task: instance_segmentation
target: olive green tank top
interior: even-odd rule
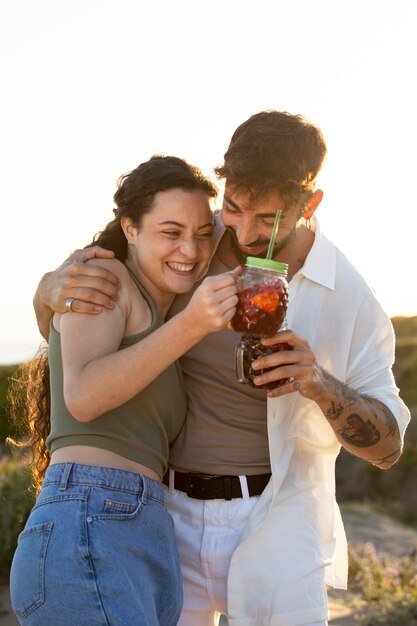
[[[80,422],[73,418],[66,406],[63,395],[63,376],[60,335],[51,324],[49,355],[51,399],[51,430],[46,442],[50,453],[60,448],[72,445],[92,446],[105,449],[147,466],[162,476],[166,470],[170,443],[177,437],[185,418],[187,405],[182,376],[178,361],[172,364],[144,389],[124,404],[86,423]],[[163,324],[155,305],[150,296],[134,274],[130,272],[132,278],[148,304],[152,314],[151,325],[144,331],[134,335],[124,337],[119,348],[123,349],[138,342],[150,334]]]

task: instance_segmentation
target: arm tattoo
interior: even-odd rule
[[[385,423],[387,427],[387,436],[391,436],[391,437],[399,435],[399,429],[397,421],[395,417],[388,407],[382,402],[376,401],[379,405],[385,419]]]
[[[347,419],[347,424],[337,431],[341,438],[350,445],[363,448],[374,445],[381,439],[381,434],[374,424],[368,420],[365,422],[358,414],[352,413]]]
[[[330,421],[338,420],[336,419],[341,416],[344,410],[344,406],[340,403],[336,403],[332,401],[330,406],[326,411],[324,416]]]
[[[359,401],[360,396],[355,392],[335,378],[327,372],[323,372],[326,380],[327,387],[330,393],[341,398],[341,400],[345,402],[344,407],[341,402],[337,406],[333,402],[326,413],[330,412],[329,419],[336,419],[339,415],[339,408],[343,410],[350,409]],[[338,412],[338,416],[334,414],[334,408]]]
[[[386,438],[391,437],[399,437],[399,430],[398,423],[395,417],[388,407],[382,402],[374,398],[367,396],[362,396],[362,398],[366,403],[369,411],[373,416],[376,421],[380,419],[383,421],[386,427]]]
[[[322,370],[330,397],[327,402],[327,406],[322,408],[324,414],[341,442],[353,447],[360,448],[364,450],[388,439],[397,440],[397,446],[401,444],[398,424],[396,418],[387,406],[382,402],[369,396],[362,395],[342,383],[327,372]],[[396,460],[401,452],[401,448],[393,452],[387,450],[380,453],[387,456],[373,460],[369,459],[376,465],[387,465]]]

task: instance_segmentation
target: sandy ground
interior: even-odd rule
[[[343,518],[349,543],[373,542],[377,550],[387,552],[396,557],[401,557],[411,552],[417,545],[417,530],[412,530],[401,525],[384,515],[373,512],[367,507],[358,505],[342,511]],[[358,626],[353,618],[349,603],[350,596],[348,592],[330,591],[329,597],[331,619],[328,626]],[[7,587],[0,587],[0,626],[18,626],[18,622],[10,610],[9,592]],[[227,626],[227,620],[222,618],[220,626]]]

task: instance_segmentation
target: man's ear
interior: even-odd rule
[[[321,189],[316,189],[312,195],[306,203],[304,210],[302,215],[304,219],[311,219],[319,205],[322,200],[324,193]]]

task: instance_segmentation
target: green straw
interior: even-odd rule
[[[266,257],[267,260],[271,260],[276,239],[278,231],[280,219],[282,211],[278,210],[275,217],[273,228],[268,248],[267,252]]]

